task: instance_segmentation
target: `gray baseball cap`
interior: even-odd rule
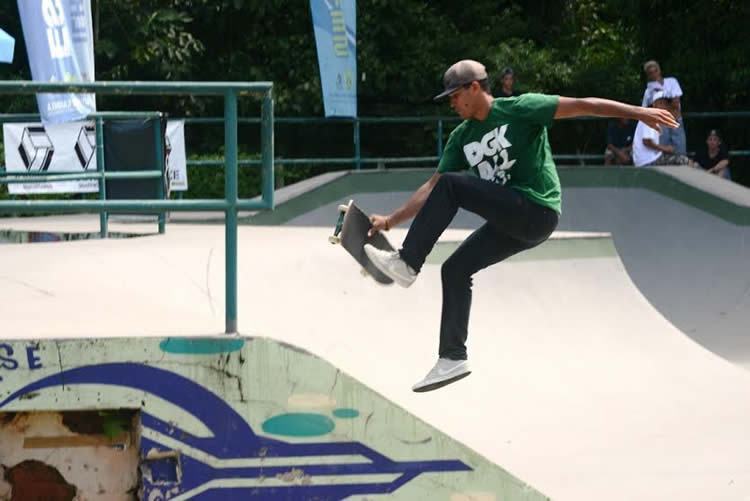
[[[443,78],[444,91],[434,97],[434,100],[439,100],[449,95],[464,85],[469,84],[474,81],[486,80],[488,78],[485,66],[478,62],[473,60],[466,59],[457,62],[450,67],[446,71]]]

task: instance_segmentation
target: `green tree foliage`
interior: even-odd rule
[[[648,59],[659,59],[665,74],[678,77],[685,93],[683,101],[685,111],[750,109],[748,50],[744,34],[750,21],[750,3],[727,0],[653,0],[539,0],[532,2],[516,0],[433,1],[357,0],[358,32],[359,108],[361,116],[386,115],[449,114],[446,105],[433,103],[430,98],[441,88],[442,73],[449,64],[464,57],[482,60],[494,76],[506,65],[515,68],[519,89],[576,96],[595,95],[639,104],[645,83],[641,64]],[[96,71],[99,80],[178,80],[273,81],[277,116],[322,116],[323,108],[312,21],[307,0],[92,0],[95,29]],[[277,153],[282,156],[352,155],[351,131],[346,127],[277,127]],[[390,156],[402,154],[432,154],[434,128],[411,128],[407,131],[399,129],[363,129],[363,153]],[[149,97],[127,98],[107,96],[99,99],[100,109],[159,109],[178,116],[219,116],[222,112],[221,100],[185,97]],[[556,126],[552,142],[565,152],[601,153],[604,132],[602,125]],[[2,79],[30,79],[30,74],[15,0],[0,2],[0,26],[18,39],[14,65],[0,65]],[[706,128],[716,125],[729,130],[729,143],[747,149],[749,129],[738,121],[703,121],[688,124],[689,143],[699,145]],[[188,136],[191,153],[216,153],[222,137],[220,127],[207,128]],[[3,112],[33,111],[36,106],[32,97],[0,96]],[[258,115],[257,101],[241,100],[242,115]],[[245,154],[257,154],[257,140],[247,140],[241,146]]]

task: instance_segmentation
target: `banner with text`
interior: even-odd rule
[[[40,82],[91,82],[95,81],[93,34],[90,0],[17,0],[33,80]],[[37,94],[39,112],[44,123],[60,123],[84,119],[96,110],[95,96],[91,94],[74,94]]]
[[[93,172],[97,170],[95,129],[93,122],[84,122],[45,125],[38,123],[7,123],[3,125],[3,134],[6,168],[9,173],[16,172],[54,173]],[[184,130],[184,121],[176,120],[167,122],[166,146],[167,150],[167,173],[169,181],[170,191],[186,191],[188,187]],[[98,192],[98,181],[94,180],[35,183],[13,183],[8,185],[10,194],[84,193]]]
[[[357,112],[356,9],[356,0],[310,0],[317,50],[325,112],[325,116],[357,117]]]

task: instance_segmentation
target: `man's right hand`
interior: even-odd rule
[[[388,216],[374,214],[369,218],[372,226],[368,232],[369,237],[380,231],[388,231],[390,228],[389,220]]]
[[[661,126],[663,125],[672,128],[678,128],[679,124],[668,110],[657,108],[640,108],[640,115],[639,120],[643,122],[651,128],[661,132]]]

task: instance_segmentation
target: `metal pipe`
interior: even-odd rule
[[[236,334],[238,325],[237,311],[237,237],[238,212],[237,208],[238,198],[238,168],[237,161],[238,157],[237,132],[237,95],[232,91],[226,91],[224,96],[225,152],[225,257],[225,295],[226,299],[225,312],[225,334]]]
[[[13,172],[9,173],[5,172],[0,172],[0,184],[12,184],[27,183],[50,182],[88,180],[111,179],[142,179],[157,178],[161,177],[161,173],[157,171],[125,171],[121,172],[100,172],[78,173],[55,173],[49,174]]]
[[[107,81],[85,82],[42,82],[12,80],[8,81],[0,81],[0,94],[72,93],[86,93],[132,95],[145,95],[149,94],[164,95],[222,95],[229,90],[238,95],[266,93],[272,86],[272,82],[186,82],[182,81],[166,82],[142,81]]]
[[[262,173],[262,200],[270,209],[274,208],[275,175],[274,164],[274,105],[272,91],[269,90],[263,100],[261,113],[262,125],[261,137]]]
[[[443,120],[439,119],[437,123],[437,156],[442,158],[443,144]]]
[[[161,114],[152,121],[155,122],[154,131],[156,166],[159,173],[162,174],[157,180],[157,197],[160,201],[165,199],[165,185],[164,187],[166,173],[163,143],[164,139],[164,135],[162,133],[162,127]],[[166,219],[164,211],[158,214],[158,234],[164,234],[166,229],[165,226]]]
[[[104,145],[103,122],[103,117],[97,117],[95,121],[97,169],[100,176],[99,179],[99,199],[103,201],[106,200],[106,181],[104,176],[105,166]],[[100,221],[100,238],[107,238],[108,230],[108,216],[107,212],[103,211],[99,213]]]
[[[354,121],[353,131],[354,135],[354,160],[355,170],[361,170],[361,159],[360,136],[360,121],[355,118]]]
[[[0,213],[37,213],[41,212],[58,213],[80,213],[84,212],[113,211],[144,212],[142,213],[165,211],[226,211],[228,206],[226,200],[200,199],[166,200],[152,200],[124,199],[122,200],[20,200],[0,201]],[[268,208],[263,201],[247,200],[237,205],[244,210],[263,210]]]

